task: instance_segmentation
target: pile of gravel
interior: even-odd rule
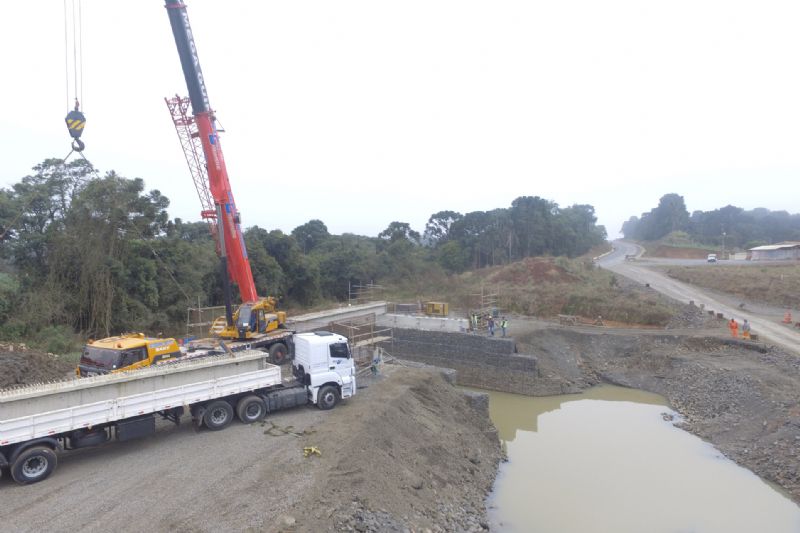
[[[60,359],[56,355],[37,351],[28,348],[23,344],[0,344],[0,389],[10,388],[15,386],[56,381],[67,379],[74,371],[74,366]]]
[[[710,315],[703,309],[695,305],[682,305],[673,316],[665,327],[665,329],[685,329],[689,328],[708,329],[714,328],[720,326],[720,322],[718,318]]]

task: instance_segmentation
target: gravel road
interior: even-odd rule
[[[741,309],[725,303],[708,291],[670,278],[664,274],[644,266],[638,261],[625,261],[625,256],[640,254],[642,250],[638,245],[622,241],[614,241],[614,252],[598,260],[600,266],[642,284],[649,284],[651,288],[671,298],[686,303],[692,300],[698,305],[704,304],[706,310],[713,310],[724,315],[728,319],[734,316],[740,323],[744,318],[750,321],[753,333],[758,334],[760,338],[772,342],[793,353],[800,354],[800,334],[780,323],[774,322],[774,317],[758,313],[756,309]]]
[[[98,448],[86,448],[61,455],[58,470],[45,482],[27,486],[18,486],[6,475],[0,481],[0,522],[4,531],[211,531],[253,528],[260,530],[273,521],[309,487],[310,480],[305,471],[299,439],[291,436],[274,437],[264,434],[265,426],[235,423],[223,431],[197,431],[188,423],[178,427],[162,422],[156,435],[124,443],[113,442]],[[297,433],[323,422],[324,413],[314,408],[305,408],[275,414],[270,420],[283,427],[291,425]]]
[[[4,532],[76,531],[87,532],[178,532],[257,531],[261,532],[350,531],[482,531],[486,522],[484,499],[492,485],[501,456],[499,440],[489,418],[486,400],[467,395],[446,382],[439,371],[387,366],[379,377],[362,379],[358,394],[329,412],[307,407],[275,413],[263,424],[244,425],[237,422],[222,431],[195,430],[191,424],[160,423],[156,434],[142,439],[67,452],[61,455],[58,470],[46,481],[28,486],[17,485],[5,474],[0,481],[0,529]],[[302,456],[305,446],[317,446],[322,455]]]

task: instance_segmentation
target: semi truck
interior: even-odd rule
[[[59,455],[64,451],[104,444],[114,439],[122,441],[143,437],[155,432],[157,416],[179,425],[182,417],[188,414],[195,425],[213,431],[225,429],[236,418],[246,424],[260,421],[269,413],[286,408],[312,404],[323,410],[333,409],[340,401],[357,394],[355,366],[346,337],[328,332],[294,334],[295,357],[292,366],[292,378],[283,379],[281,368],[268,362],[266,353],[258,349],[222,354],[119,373],[112,373],[53,383],[0,391],[0,476],[5,470],[19,484],[42,482],[56,470]]]

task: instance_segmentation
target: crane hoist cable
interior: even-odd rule
[[[72,151],[80,153],[85,149],[85,144],[80,138],[84,130],[86,123],[85,115],[80,111],[80,102],[83,98],[82,25],[82,11],[81,0],[64,0],[65,42],[65,67],[67,102],[69,107],[70,97],[70,73],[74,81],[74,108],[66,115],[65,120],[69,133],[72,138]],[[70,11],[68,7],[68,1],[71,5],[72,36],[72,64],[70,69],[69,50],[70,37],[69,32]]]

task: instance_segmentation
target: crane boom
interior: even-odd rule
[[[256,302],[258,298],[241,229],[239,212],[236,207],[215,122],[215,118],[210,105],[185,4],[180,0],[164,0],[175,40],[190,98],[194,122],[191,135],[200,140],[204,157],[210,194],[214,204],[214,209],[203,209],[202,216],[207,219],[215,219],[219,235],[218,244],[224,271],[224,281],[232,280],[238,286],[243,303]],[[228,310],[228,323],[232,320]]]

